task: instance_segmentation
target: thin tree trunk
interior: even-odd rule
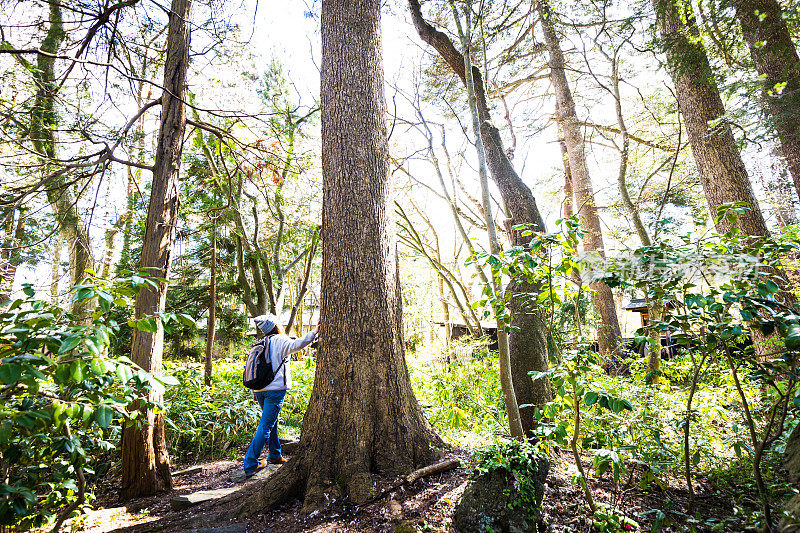
[[[172,253],[177,227],[179,171],[186,120],[185,115],[186,74],[189,58],[190,16],[191,0],[173,0],[170,11],[164,72],[161,122],[157,146],[151,191],[139,268],[154,277],[167,279],[170,272]],[[126,498],[144,496],[170,489],[172,482],[164,432],[164,415],[143,407],[141,420],[145,424],[139,428],[134,425],[124,428],[122,440],[122,480],[121,497]],[[157,318],[158,332],[148,333],[134,328],[132,343],[131,360],[156,377],[161,375],[164,328]],[[135,319],[157,315],[164,310],[168,285],[159,281],[156,288],[143,288],[136,297]],[[151,390],[149,400],[160,401],[162,395],[156,390]]]
[[[14,224],[13,216],[9,221],[7,233],[3,245],[3,261],[0,265],[0,269],[3,273],[0,277],[0,304],[8,300],[13,289],[17,269],[21,262],[21,243],[24,237],[27,208],[21,206],[18,210],[18,215]]]
[[[478,161],[478,166],[482,195],[482,202],[487,228],[491,254],[497,255],[502,252],[496,232],[489,188],[486,158],[480,128],[480,121],[477,109],[470,52],[471,34],[471,17],[472,11],[471,0],[465,7],[465,23],[462,29],[459,11],[451,0],[450,3],[461,40],[466,78],[465,81]],[[511,374],[508,334],[505,321],[496,316],[498,337],[499,369],[500,382],[507,414],[511,438],[522,439],[524,434]],[[502,298],[502,289],[496,276],[492,276],[492,289],[496,296]]]
[[[597,253],[601,259],[605,257],[604,245],[600,220],[595,203],[592,184],[585,158],[584,138],[577,115],[571,90],[566,76],[564,59],[559,38],[555,30],[549,5],[545,0],[538,0],[536,6],[542,25],[545,41],[550,57],[550,78],[554,88],[556,99],[556,118],[561,126],[568,155],[571,178],[579,217],[585,228],[583,246],[585,251]],[[608,285],[602,282],[592,283],[594,291],[592,299],[595,310],[600,318],[601,324],[598,330],[598,342],[601,353],[615,354],[619,348],[621,333],[612,292]]]
[[[107,278],[110,274],[115,250],[114,243],[116,235],[128,225],[128,217],[132,216],[132,210],[126,210],[119,217],[111,227],[106,230],[104,238],[105,242],[105,251],[101,264],[101,269],[100,274],[102,278]]]
[[[529,374],[532,370],[547,371],[549,367],[547,347],[548,329],[539,309],[529,302],[529,295],[538,292],[538,287],[513,279],[505,289],[510,298],[509,308],[513,318],[513,324],[520,329],[509,337],[509,347],[513,384],[518,404],[542,405],[553,399],[549,380],[531,380]],[[505,225],[512,244],[516,246],[526,246],[530,241],[519,231],[511,231],[513,227],[524,226],[533,231],[545,231],[545,226],[532,192],[518,176],[504,150],[499,131],[492,123],[486,98],[484,83],[479,69],[473,66],[471,70],[482,139],[485,151],[487,165],[492,179],[499,190],[506,208],[512,213]],[[466,87],[466,73],[463,55],[457,50],[447,35],[437,30],[423,19],[419,0],[408,0],[413,23],[421,39],[435,49]],[[531,435],[535,426],[532,408],[529,415],[522,413],[522,425],[527,435]]]
[[[375,493],[373,474],[409,473],[435,458],[434,446],[441,442],[427,423],[413,393],[404,359],[400,300],[390,198],[389,161],[380,37],[380,0],[323,0],[321,22],[322,46],[321,90],[323,198],[323,233],[321,330],[315,383],[303,423],[299,448],[295,455],[244,504],[240,512],[252,516],[291,498],[305,494],[304,511],[312,511],[343,495],[355,503],[365,502]]]
[[[562,138],[559,142],[562,158],[562,163],[564,167],[564,172],[565,180],[563,190],[564,196],[562,212],[564,218],[571,218],[574,214],[574,194],[568,153],[565,142]]]
[[[623,204],[627,211],[642,245],[646,247],[652,246],[652,240],[642,220],[638,205],[631,200],[627,185],[627,175],[630,144],[630,139],[623,113],[621,95],[619,84],[619,66],[616,54],[612,57],[608,56],[611,61],[611,70],[612,94],[615,100],[615,109],[619,130],[623,138],[617,179],[618,186]],[[648,308],[648,313],[651,329],[649,333],[649,341],[647,345],[647,360],[648,370],[645,381],[649,384],[657,383],[660,373],[661,351],[661,330],[652,326],[653,324],[662,321],[664,309],[663,302],[659,299],[653,300],[645,291],[645,297]]]
[[[316,253],[318,242],[318,235],[315,230],[307,257],[302,280],[295,302],[291,310],[290,316],[286,328],[286,332],[290,331],[298,314],[299,310],[302,316],[302,303],[307,291],[309,281],[311,276],[313,263]],[[301,334],[301,330],[299,328],[297,334]]]
[[[717,207],[724,203],[745,202],[750,208],[746,213],[738,216],[735,225],[743,234],[763,236],[769,233],[754,194],[729,124],[724,119],[725,111],[711,67],[701,41],[691,5],[684,5],[682,14],[673,0],[652,0],[658,28],[667,58],[667,65],[675,86],[678,103],[683,117],[693,154],[711,214],[714,218]],[[726,232],[732,225],[724,216],[717,225],[718,232]]]
[[[776,0],[732,0],[739,21],[755,67],[763,82],[763,98],[774,123],[782,151],[797,192],[800,195],[800,58],[785,21],[780,3]]]
[[[216,328],[217,286],[217,248],[216,221],[214,221],[212,229],[212,240],[209,289],[209,312],[207,330],[204,376],[206,386],[210,386],[212,382],[213,362],[213,349],[215,344]]]
[[[55,235],[55,243],[52,255],[51,277],[50,290],[51,300],[54,304],[58,301],[59,293],[59,283],[61,275],[61,257],[62,239],[60,235]]]

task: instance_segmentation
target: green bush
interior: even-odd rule
[[[497,353],[483,350],[480,357],[473,358],[463,363],[455,363],[442,370],[429,366],[417,367],[411,364],[409,369],[413,387],[429,421],[443,438],[455,444],[466,444],[478,441],[494,441],[497,437],[507,432],[506,415],[499,380]]]
[[[0,525],[40,526],[55,519],[61,520],[93,498],[87,484],[101,458],[116,445],[123,418],[135,421],[140,412],[127,410],[134,400],[146,401],[146,388],[163,386],[165,380],[155,380],[125,357],[110,357],[108,348],[120,325],[111,318],[117,307],[127,306],[140,285],[147,283],[141,277],[124,278],[115,287],[104,287],[102,280],[76,286],[73,291],[73,301],[96,311],[83,322],[56,306],[35,298],[35,291],[29,286],[24,287],[25,298],[6,303],[0,311],[0,476],[5,481],[0,487]]]
[[[473,478],[495,470],[502,470],[512,475],[516,484],[518,498],[508,503],[510,507],[522,509],[528,514],[528,518],[535,522],[539,517],[540,505],[543,494],[540,490],[537,494],[537,478],[540,484],[544,478],[539,471],[542,463],[543,455],[537,446],[517,440],[499,442],[477,450],[475,457],[477,465],[472,475]]]

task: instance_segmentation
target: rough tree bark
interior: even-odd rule
[[[509,344],[514,389],[519,404],[542,405],[553,399],[548,380],[532,381],[527,373],[532,370],[545,371],[549,368],[547,346],[547,327],[539,310],[528,304],[526,296],[538,289],[528,284],[512,281],[506,288],[507,294],[512,295],[509,306],[513,319],[513,323],[520,330],[510,335]],[[485,149],[487,164],[491,178],[500,191],[503,202],[512,215],[505,223],[513,245],[526,245],[529,240],[522,236],[522,232],[510,231],[513,227],[523,225],[534,231],[545,231],[545,226],[532,192],[517,174],[504,150],[499,131],[492,123],[482,75],[479,68],[473,66],[472,74],[482,138]],[[422,14],[419,0],[408,0],[413,23],[421,39],[434,48],[455,74],[466,85],[466,76],[463,56],[455,47],[449,37],[426,22]],[[523,429],[529,435],[535,426],[532,409],[522,409],[521,414]]]
[[[798,194],[800,194],[800,58],[783,17],[781,6],[777,0],[732,0],[739,21],[753,61],[759,75],[763,77],[763,97],[776,129],[782,152]],[[785,84],[782,89],[776,88],[778,84]]]
[[[322,117],[323,218],[322,298],[317,369],[312,395],[304,418],[298,452],[243,505],[239,513],[251,516],[290,498],[305,495],[304,512],[319,508],[342,492],[356,503],[366,501],[374,492],[372,474],[407,473],[435,458],[434,445],[441,443],[425,419],[412,390],[404,358],[401,325],[401,309],[390,207],[389,161],[380,38],[380,0],[323,0],[321,21],[322,47],[321,89]]]
[[[673,0],[652,0],[659,31],[667,59],[667,66],[674,83],[679,107],[682,113],[693,154],[709,208],[713,218],[719,205],[732,202],[745,202],[751,207],[745,214],[737,216],[736,225],[745,235],[768,235],[768,230],[754,194],[729,124],[724,120],[725,110],[705,50],[702,45],[691,5],[682,5],[685,11],[681,13]],[[717,225],[718,232],[726,232],[732,225],[724,216]]]
[[[153,277],[166,279],[169,275],[178,214],[178,190],[181,155],[186,122],[185,114],[186,74],[189,60],[190,16],[191,0],[172,0],[169,18],[164,74],[161,121],[156,152],[151,192],[139,267]],[[164,432],[164,415],[142,408],[141,427],[132,426],[124,428],[122,439],[122,477],[121,498],[128,498],[149,495],[171,488],[172,482]],[[158,330],[153,334],[134,329],[132,343],[131,360],[156,377],[160,376],[163,351],[163,326],[157,318]],[[164,311],[168,285],[159,281],[156,288],[143,288],[137,296],[135,306],[135,319],[153,315]],[[161,393],[154,389],[150,394],[150,400],[159,402]]]
[[[556,118],[561,126],[569,160],[570,173],[578,216],[585,228],[583,240],[584,251],[597,253],[602,259],[605,255],[601,224],[594,198],[592,184],[585,158],[584,139],[565,69],[565,63],[559,38],[555,30],[549,5],[545,0],[538,0],[536,6],[542,25],[545,43],[550,57],[550,78],[555,92],[556,102]],[[615,354],[620,344],[621,333],[612,291],[605,283],[598,282],[591,285],[594,292],[592,298],[594,308],[600,318],[601,323],[598,329],[598,345],[601,353]]]

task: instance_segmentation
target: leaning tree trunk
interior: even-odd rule
[[[571,91],[565,72],[565,63],[559,39],[554,29],[550,7],[546,1],[539,0],[536,5],[542,24],[545,41],[550,57],[550,78],[556,95],[556,118],[561,126],[568,156],[570,172],[578,212],[578,216],[585,228],[583,244],[585,252],[595,252],[603,259],[605,255],[601,224],[594,198],[593,189],[585,157],[584,139]],[[615,354],[619,348],[621,333],[613,297],[610,287],[601,281],[591,284],[594,291],[593,298],[593,306],[600,318],[601,324],[598,330],[598,341],[600,353]]]
[[[674,0],[652,0],[656,15],[657,25],[667,58],[667,65],[675,86],[678,103],[683,116],[693,154],[711,214],[715,216],[716,208],[722,204],[734,202],[745,202],[751,207],[746,213],[738,216],[736,226],[746,235],[768,235],[768,230],[754,194],[729,124],[724,120],[725,110],[705,50],[702,45],[691,7],[687,3],[684,14],[679,12]],[[732,225],[724,216],[717,225],[718,232],[727,232]]]
[[[510,297],[509,308],[513,318],[513,324],[520,329],[510,335],[509,344],[512,377],[515,394],[519,405],[543,405],[553,398],[548,380],[531,381],[529,371],[547,371],[549,366],[547,347],[548,329],[539,309],[530,304],[529,295],[538,291],[538,287],[521,281],[513,280],[506,286],[506,294]],[[472,75],[478,113],[481,124],[481,137],[484,144],[487,165],[492,179],[499,190],[504,204],[512,216],[506,223],[507,231],[514,246],[526,246],[530,240],[511,228],[523,225],[534,231],[545,231],[545,226],[532,192],[515,171],[503,148],[499,130],[492,124],[482,75],[478,67],[472,66]],[[426,22],[423,17],[419,0],[408,0],[414,25],[421,39],[435,49],[461,81],[466,85],[466,76],[463,56],[455,47],[449,37]],[[521,410],[522,425],[527,435],[531,435],[535,424],[532,409]]]
[[[780,3],[776,0],[732,0],[744,37],[748,44],[751,56],[758,73],[763,79],[763,97],[774,122],[783,154],[794,183],[796,191],[800,195],[800,59],[784,19]]]
[[[152,185],[139,268],[155,278],[167,279],[170,271],[172,250],[175,237],[178,217],[178,191],[181,154],[186,121],[184,103],[186,91],[186,75],[189,53],[191,0],[173,0],[170,12],[164,73],[161,122],[154,166]],[[123,429],[122,446],[122,498],[130,498],[153,494],[171,488],[172,482],[164,432],[164,417],[150,409],[142,408],[142,427],[130,426]],[[156,377],[161,375],[164,328],[157,318],[158,330],[153,334],[134,329],[132,342],[131,357],[134,362]],[[142,288],[137,296],[135,306],[135,319],[148,317],[164,311],[168,285],[158,280],[156,288]],[[148,396],[151,401],[160,401],[161,393],[153,389]]]
[[[389,162],[380,37],[380,0],[323,0],[321,24],[322,38],[321,99],[322,118],[323,234],[321,329],[315,383],[302,427],[297,454],[264,484],[241,508],[240,513],[251,516],[293,497],[305,495],[304,512],[315,510],[343,492],[354,503],[364,502],[374,493],[373,474],[393,474],[407,472],[434,459],[434,446],[441,442],[427,423],[413,393],[404,358],[400,299],[390,205]]]
[[[58,124],[58,117],[55,102],[59,86],[55,77],[55,58],[65,38],[62,14],[62,4],[52,1],[49,12],[49,27],[40,49],[48,55],[38,54],[35,68],[31,66],[31,70],[37,90],[31,112],[30,129],[30,139],[42,163],[44,169],[52,168],[57,156],[55,132]],[[94,267],[88,232],[77,209],[77,199],[72,196],[64,172],[55,170],[51,173],[46,188],[46,195],[57,220],[60,233],[67,245],[69,251],[70,279],[70,288],[80,282],[86,270]],[[81,314],[86,312],[88,301],[73,303],[72,313]]]
[[[470,53],[472,4],[470,0],[465,7],[465,24],[462,28],[459,11],[453,2],[450,2],[461,41],[465,68],[465,80],[478,160],[478,166],[481,188],[483,213],[486,221],[490,252],[495,256],[502,252],[497,235],[495,221],[492,212],[491,197],[489,189],[485,151],[480,130],[480,121],[477,109]],[[509,350],[509,335],[506,329],[507,321],[496,317],[497,323],[499,378],[505,404],[511,438],[523,439],[524,433],[512,380]],[[498,277],[492,276],[491,289],[496,296],[503,297],[503,292]]]

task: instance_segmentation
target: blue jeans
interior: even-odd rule
[[[287,390],[273,390],[269,391],[255,391],[255,396],[262,409],[262,413],[258,427],[246,454],[244,460],[244,468],[245,474],[249,475],[256,471],[260,455],[267,440],[269,441],[269,447],[268,460],[275,460],[281,457],[281,448],[278,433],[278,418]]]

